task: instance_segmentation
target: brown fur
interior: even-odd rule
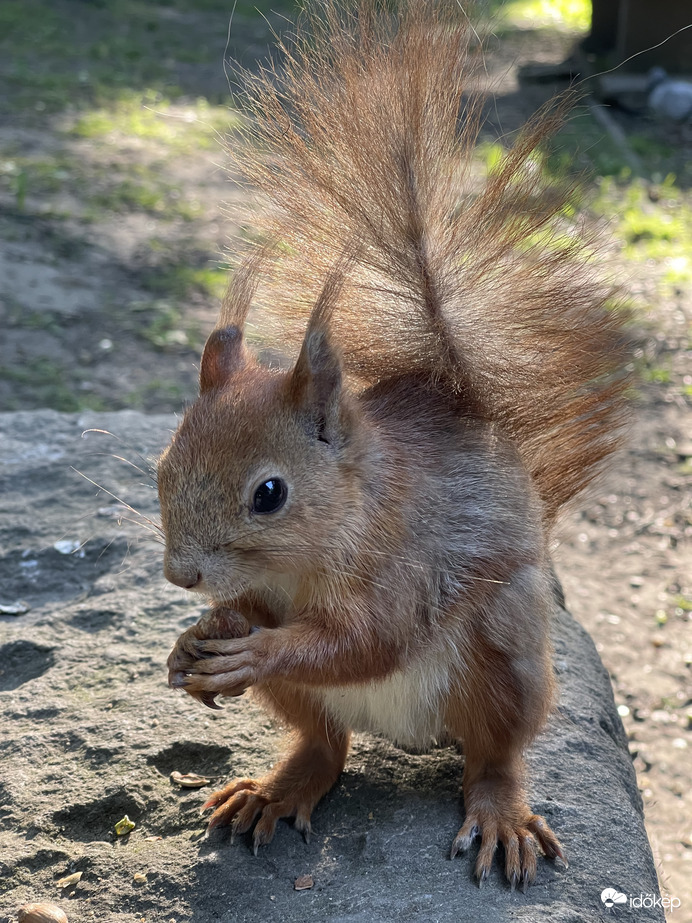
[[[211,706],[217,694],[238,695],[249,687],[296,732],[290,755],[263,780],[240,780],[211,797],[212,824],[230,822],[238,832],[254,827],[255,847],[270,842],[278,817],[291,816],[307,832],[311,810],[343,768],[351,730],[369,730],[418,747],[449,734],[463,742],[466,821],[453,843],[453,855],[482,835],[476,873],[486,878],[497,843],[503,844],[509,883],[526,885],[536,874],[535,842],[552,859],[563,853],[546,821],[532,814],[525,800],[523,750],[543,727],[554,695],[548,636],[554,600],[546,545],[548,530],[559,509],[591,480],[617,442],[624,410],[626,344],[622,315],[606,307],[608,292],[593,277],[580,235],[562,217],[568,195],[540,177],[535,146],[560,123],[560,110],[544,113],[527,129],[480,191],[469,192],[470,155],[477,136],[479,103],[468,90],[470,32],[456,2],[409,0],[393,18],[374,0],[345,8],[330,0],[317,4],[310,39],[300,39],[280,75],[259,76],[254,84],[254,147],[238,159],[265,199],[259,244],[240,266],[202,360],[200,397],[187,413],[158,467],[167,578],[210,598],[212,612],[180,638],[169,659],[170,681]],[[286,373],[261,368],[246,347],[241,332],[252,298],[270,302],[290,332],[300,328],[297,363]],[[269,514],[253,506],[259,485],[283,483],[285,503]]]

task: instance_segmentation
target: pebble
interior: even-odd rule
[[[297,878],[294,883],[294,890],[298,891],[303,890],[308,890],[314,887],[314,879],[309,875],[302,875]]]
[[[636,575],[630,577],[630,585],[634,588],[641,587],[644,583],[643,577]]]
[[[78,557],[83,558],[85,555],[83,544],[80,540],[61,540],[53,543],[53,548],[61,554],[65,555],[74,554],[76,553]]]
[[[58,887],[63,888],[68,888],[78,883],[81,879],[83,873],[79,871],[62,878],[57,882]]]
[[[11,615],[16,616],[25,614],[30,611],[30,606],[23,601],[19,600],[17,602],[0,604],[0,615]]]

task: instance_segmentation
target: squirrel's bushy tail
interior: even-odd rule
[[[244,177],[258,189],[263,203],[257,219],[261,238],[274,240],[273,256],[260,267],[260,294],[265,304],[280,314],[283,323],[304,322],[331,267],[347,252],[350,272],[330,321],[347,369],[365,383],[416,371],[440,379],[514,438],[544,500],[548,518],[588,482],[617,442],[623,415],[627,350],[622,314],[607,307],[612,291],[595,276],[581,231],[569,220],[569,191],[543,176],[536,147],[560,125],[566,106],[558,104],[541,112],[485,177],[479,177],[472,154],[477,139],[483,100],[470,86],[482,58],[474,32],[456,0],[361,0],[316,0],[308,7],[307,22],[277,70],[270,69],[250,79],[249,96],[253,116],[248,141],[235,160]]]

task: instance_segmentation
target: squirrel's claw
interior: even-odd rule
[[[452,843],[451,859],[459,853],[467,851],[473,841],[481,833],[481,843],[475,867],[475,875],[481,888],[489,876],[497,846],[501,843],[505,854],[505,874],[512,892],[520,886],[525,893],[535,879],[537,871],[536,841],[547,857],[565,863],[562,847],[545,820],[537,815],[529,815],[524,823],[516,826],[505,822],[500,815],[481,816],[479,811],[477,816],[469,816]]]
[[[223,707],[216,702],[216,696],[219,694],[215,692],[199,691],[193,691],[188,688],[191,675],[180,671],[169,674],[168,684],[172,689],[182,689],[202,704],[214,710],[222,710]]]
[[[205,705],[209,708],[213,710],[223,710],[223,706],[219,705],[216,701],[216,696],[212,693],[202,693],[195,696],[201,703]]]
[[[462,828],[454,839],[450,852],[450,859],[454,859],[459,853],[468,851],[473,841],[479,834],[480,830],[477,824],[470,824],[466,823]]]
[[[184,689],[186,684],[186,674],[180,670],[169,674],[168,683],[169,687],[175,689]]]

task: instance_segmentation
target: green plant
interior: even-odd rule
[[[571,31],[587,31],[591,21],[591,3],[587,0],[512,0],[501,8],[501,16],[504,21],[511,25],[522,27],[550,27],[563,29]]]

